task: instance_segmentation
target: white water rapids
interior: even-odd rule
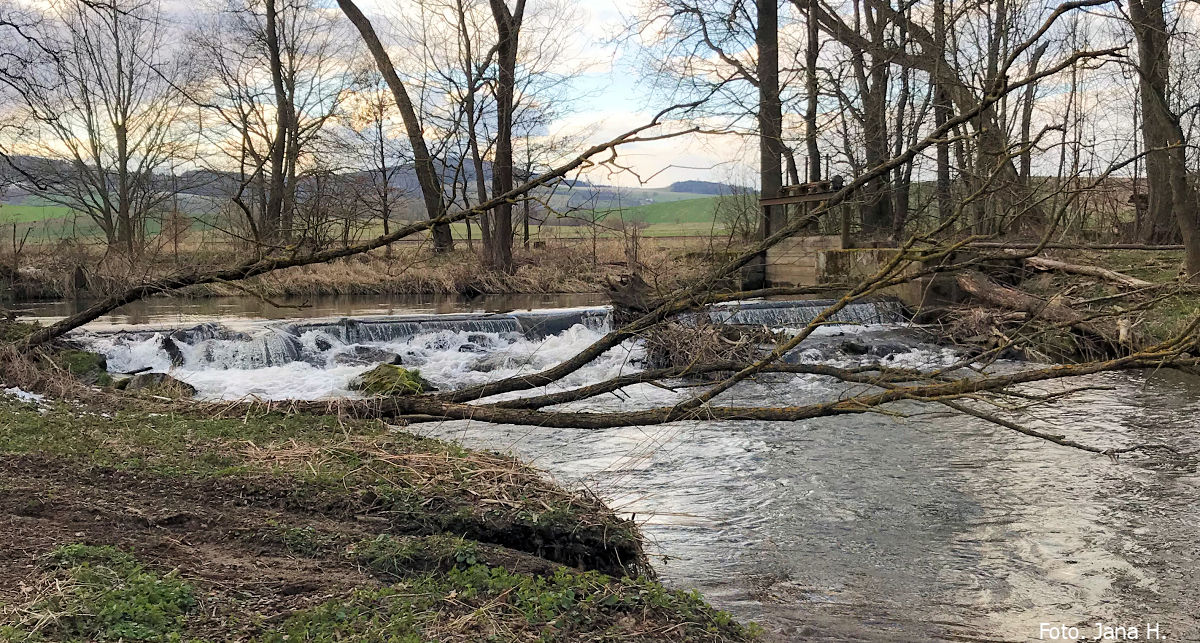
[[[459,388],[550,368],[598,340],[608,329],[607,310],[598,307],[508,314],[375,317],[248,324],[233,330],[213,323],[179,329],[132,329],[79,336],[78,340],[107,357],[110,372],[165,372],[196,387],[201,399],[315,399],[355,395],[348,387],[353,378],[385,360],[418,369],[425,378],[442,388]],[[727,306],[715,308],[712,317],[723,322],[778,326],[806,321],[819,309],[815,304]],[[626,342],[553,386],[569,389],[641,368],[642,352],[636,342]],[[895,322],[901,319],[892,303],[855,304],[839,317],[847,321]],[[855,333],[879,324],[830,326],[819,335]],[[821,359],[821,354],[809,354],[808,359]]]

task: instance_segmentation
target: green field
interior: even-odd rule
[[[711,225],[714,220],[716,207],[719,197],[714,197],[695,198],[686,200],[656,203],[625,209],[619,213],[627,221],[643,222],[652,225],[671,224],[675,225],[701,223]]]
[[[651,204],[611,210],[581,211],[562,217],[576,225],[551,225],[545,226],[531,225],[531,237],[578,238],[590,238],[594,235],[605,238],[622,236],[622,222],[640,224],[641,235],[651,237],[678,236],[706,236],[724,231],[720,224],[714,225],[714,216],[717,197],[704,197]],[[454,236],[461,239],[466,239],[466,223],[457,223],[452,225]],[[478,226],[474,225],[471,230],[474,237],[479,238],[480,234]],[[521,226],[519,220],[515,226],[516,235],[521,236]],[[597,230],[590,224],[591,220],[597,223]]]
[[[693,195],[683,195],[693,197],[619,209],[580,211],[566,217],[578,225],[531,226],[531,236],[547,238],[590,238],[595,234],[600,237],[620,237],[622,222],[638,224],[642,235],[649,237],[684,236],[707,236],[724,231],[719,224],[714,226],[714,215],[718,197],[713,196],[697,198]],[[77,215],[69,208],[44,201],[32,201],[21,204],[0,204],[0,228],[10,229],[15,224],[19,238],[30,230],[29,242],[42,242],[68,238],[100,238],[102,234],[98,226],[87,216]],[[467,235],[465,222],[452,225],[455,238],[465,239]],[[382,226],[371,226],[358,234],[359,238],[382,234]],[[149,221],[147,227],[150,234],[158,233],[158,221]],[[474,237],[479,239],[480,233],[477,225],[471,230]],[[596,231],[587,223],[594,220],[601,230]],[[521,235],[520,223],[516,222],[516,234]],[[678,196],[678,193],[663,192],[663,195]]]
[[[18,239],[25,238],[31,243],[52,242],[64,239],[102,239],[104,235],[101,228],[88,215],[80,214],[65,206],[47,203],[43,204],[0,204],[0,234],[5,238],[10,238],[15,226]],[[160,221],[153,219],[146,222],[146,232],[151,235],[156,235],[161,228]]]
[[[7,204],[0,205],[0,222],[5,224],[38,222],[50,219],[70,220],[72,211],[69,207],[47,203],[46,204],[30,205],[23,204],[19,205]]]
[[[33,243],[49,242],[67,238],[91,238],[104,237],[101,229],[89,217],[82,215],[77,216],[70,208],[48,202],[38,202],[21,204],[0,204],[0,229],[4,238],[10,238],[15,232],[15,236]]]

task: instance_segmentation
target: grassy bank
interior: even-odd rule
[[[608,279],[629,271],[630,246],[625,240],[601,239],[594,245],[588,240],[563,241],[543,248],[516,251],[516,273],[509,275],[485,269],[477,253],[461,246],[450,254],[435,254],[423,245],[398,244],[390,253],[381,250],[328,263],[282,270],[236,284],[218,283],[187,289],[183,294],[194,297],[255,294],[267,297],[396,294],[522,294],[602,292]],[[68,250],[37,246],[21,258],[21,282],[12,288],[18,299],[56,298],[107,293],[162,276],[229,265],[238,255],[234,247],[195,245],[179,250],[160,248],[131,261],[124,257],[105,254],[97,247],[74,247]],[[637,261],[648,280],[668,287],[710,263],[714,248],[706,239],[663,242],[644,240],[638,244]],[[77,268],[82,268],[86,290],[77,288]],[[716,242],[716,253],[724,252],[722,244]]]
[[[29,641],[72,640],[452,641],[747,640],[752,634],[692,594],[671,591],[651,580],[636,526],[614,515],[597,499],[562,489],[513,459],[418,437],[381,423],[254,412],[233,418],[138,401],[139,410],[117,402],[22,401],[0,393],[0,516],[8,545],[0,553],[0,639]]]

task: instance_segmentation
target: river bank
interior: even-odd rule
[[[8,545],[0,556],[0,638],[7,640],[319,640],[416,641],[533,640],[742,641],[754,634],[692,593],[674,592],[653,581],[637,525],[616,515],[594,496],[566,490],[512,458],[413,435],[378,421],[291,416],[263,409],[222,418],[219,406],[181,405],[150,395],[119,394],[84,387],[58,399],[12,390],[0,393],[0,514]],[[43,376],[42,390],[72,389],[65,376]],[[17,384],[11,359],[4,374],[6,386]]]
[[[1195,466],[1136,452],[1109,459],[1004,431],[970,417],[931,413],[905,402],[881,414],[816,419],[802,422],[688,421],[652,428],[564,429],[459,421],[411,425],[407,431],[475,449],[494,449],[552,472],[556,480],[591,490],[622,516],[635,516],[658,574],[669,586],[693,588],[740,620],[758,622],[783,640],[1023,640],[1036,636],[1038,622],[1129,622],[1153,613],[1171,638],[1193,639],[1200,631],[1189,602],[1200,580],[1181,560],[1197,559]],[[233,475],[245,466],[263,467],[253,449],[279,435],[267,463],[306,477],[334,465],[332,491],[363,488],[347,471],[409,469],[414,460],[399,449],[382,459],[343,435],[368,431],[352,423],[322,425],[319,439],[300,435],[282,418],[278,427],[255,427],[261,403],[247,415],[246,395],[267,399],[330,399],[356,396],[349,383],[375,362],[399,359],[445,390],[544,369],[596,342],[608,326],[589,324],[594,309],[491,315],[418,315],[419,319],[336,318],[257,321],[226,328],[178,324],[82,332],[74,341],[105,354],[113,373],[151,368],[190,383],[208,404],[198,418],[232,423],[173,435],[169,444],[213,444],[198,450]],[[1099,374],[1056,385],[1022,387],[1022,392],[1047,401],[1026,418],[1032,428],[1103,448],[1162,443],[1188,454],[1197,448],[1195,379],[1157,371]],[[960,361],[963,356],[926,329],[907,328],[889,304],[854,304],[840,324],[821,327],[789,358],[851,369],[877,364],[932,371]],[[860,386],[815,375],[771,374],[742,383],[725,394],[730,403],[750,407],[796,406],[855,395]],[[140,405],[126,420],[161,432],[160,417],[180,415],[157,397],[99,390],[89,414],[62,420],[82,426],[122,411],[121,399]],[[757,326],[802,327],[823,307],[817,301],[723,307],[718,316]],[[571,407],[603,412],[670,405],[690,395],[689,390],[640,384]],[[642,368],[645,347],[634,341],[608,351],[561,384],[567,389]],[[161,446],[120,449],[121,441],[91,440],[85,451],[153,463]],[[23,558],[27,574],[73,568],[69,549],[48,558]],[[66,494],[79,485],[96,489],[82,507],[120,485],[109,478],[80,482],[59,466]],[[390,528],[360,527],[334,547],[343,553]],[[341,524],[349,513],[327,521],[288,514],[274,521],[300,527],[302,548],[307,525]],[[247,520],[296,507],[290,497],[268,496]],[[38,391],[54,391],[56,369],[44,367],[6,382],[44,378]],[[205,523],[232,500],[218,488],[202,488],[222,506],[203,512]],[[501,508],[539,511],[511,493]],[[570,328],[535,323],[547,316],[577,319]],[[345,560],[320,558],[321,569],[345,570]],[[425,530],[402,534],[436,550]],[[90,366],[81,358],[55,368],[82,372]],[[213,417],[215,410],[235,408],[239,418]],[[306,457],[315,441],[327,458]],[[35,423],[43,412],[32,408],[26,415]],[[478,553],[483,536],[468,536]],[[156,573],[186,564],[170,561]],[[57,399],[80,397],[64,389]],[[9,478],[32,475],[15,468]]]
[[[460,243],[453,252],[437,255],[424,246],[405,244],[328,263],[282,270],[236,283],[215,283],[182,290],[181,296],[197,298],[253,295],[268,298],[362,295],[401,295],[430,294],[449,295],[583,293],[603,292],[607,281],[629,271],[629,258],[635,258],[647,280],[668,288],[726,254],[725,240],[696,237],[665,240],[641,239],[635,250],[627,241],[614,239],[557,241],[530,250],[515,249],[516,272],[510,275],[485,269],[478,254]],[[11,293],[8,299],[18,302],[99,296],[163,276],[229,265],[238,250],[226,247],[195,246],[173,253],[148,253],[132,262],[121,256],[100,254],[88,249],[39,248],[28,252],[16,274],[9,267],[0,270],[0,286]]]
[[[1048,363],[1077,363],[1122,356],[1144,349],[1187,341],[1200,310],[1199,286],[1181,281],[1182,252],[1167,250],[1052,250],[1031,257],[1014,250],[987,255],[974,266],[942,276],[943,294],[914,311],[914,321],[938,327],[944,342],[959,345],[988,356]]]

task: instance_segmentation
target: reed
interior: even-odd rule
[[[248,291],[266,297],[292,297],[397,294],[525,294],[601,292],[608,280],[636,269],[653,285],[668,289],[718,256],[703,239],[658,241],[642,239],[633,253],[627,240],[602,238],[596,241],[559,240],[540,247],[516,252],[517,268],[513,274],[504,274],[484,267],[479,255],[461,243],[452,253],[436,254],[422,244],[400,244],[395,247],[328,263],[281,270],[236,284],[217,283],[189,289],[180,294],[190,297],[245,295]],[[177,253],[149,253],[133,261],[81,244],[40,246],[23,255],[20,274],[25,288],[16,290],[17,298],[58,297],[83,296],[120,289],[178,272],[219,267],[239,255],[233,246],[221,248],[211,243],[181,244]]]

